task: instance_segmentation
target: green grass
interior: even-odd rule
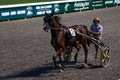
[[[29,3],[42,2],[57,1],[59,0],[0,0],[0,5],[5,5],[16,4]]]

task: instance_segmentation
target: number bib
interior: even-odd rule
[[[69,31],[72,36],[76,36],[76,34],[74,30],[75,29],[70,28]]]

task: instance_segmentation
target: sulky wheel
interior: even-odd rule
[[[101,63],[103,67],[107,67],[108,66],[110,62],[109,49],[110,48],[105,48],[102,52],[100,58]]]

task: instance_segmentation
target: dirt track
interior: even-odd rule
[[[92,21],[93,17],[95,16],[99,16],[101,20],[101,23],[104,27],[104,34],[103,38],[104,42],[111,46],[110,57],[111,55],[111,60],[110,65],[106,68],[104,68],[100,67],[100,65],[99,60],[95,60],[94,57],[94,49],[92,44],[89,48],[88,62],[94,66],[90,67],[86,67],[82,69],[78,68],[76,68],[76,65],[72,64],[66,65],[64,73],[58,73],[57,69],[54,69],[52,60],[51,58],[54,53],[54,51],[50,44],[50,34],[49,32],[47,33],[42,30],[43,24],[42,17],[34,18],[25,20],[21,20],[6,22],[1,22],[0,25],[0,80],[4,80],[2,79],[9,80],[120,80],[120,7],[115,7],[111,8],[101,9],[96,10],[92,10],[88,11],[71,13],[67,14],[60,15],[62,18],[62,23],[67,26],[77,24],[84,24],[88,26],[88,29]],[[84,56],[83,49],[81,49],[79,56],[79,63],[84,61]]]

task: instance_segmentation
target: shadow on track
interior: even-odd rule
[[[17,73],[11,74],[4,76],[1,77],[0,75],[0,80],[4,80],[14,78],[22,78],[33,77],[37,77],[42,75],[43,74],[48,74],[56,70],[58,68],[53,68],[55,67],[51,64],[53,63],[50,63],[42,67],[38,67],[25,70]],[[74,68],[83,69],[85,68],[92,69],[102,68],[102,66],[100,65],[86,64],[90,67],[87,67],[81,68],[75,67],[75,63],[74,62],[70,62],[70,63],[67,64],[66,62],[65,65],[66,65],[65,68],[72,68],[70,67]],[[54,74],[51,75],[54,76]],[[80,63],[81,65],[81,62]]]
[[[96,69],[103,68],[102,65],[98,64],[93,64],[89,63],[87,64],[79,62],[79,64],[78,62],[75,66],[75,68],[80,69]]]
[[[6,76],[1,77],[0,75],[0,80],[8,79],[13,78],[21,78],[32,77],[36,77],[41,75],[42,74],[47,74],[56,69],[51,65],[46,65],[48,66],[44,65],[46,66],[34,68],[25,70],[26,71],[17,72],[19,73],[10,74]],[[53,76],[54,76],[54,75],[53,74]]]
[[[103,68],[102,65],[94,65],[89,63],[88,66],[90,66],[90,70],[91,69]]]
[[[41,75],[46,74],[51,76],[51,73],[53,73],[52,76],[55,76],[54,71],[55,73],[58,73],[58,70],[59,68],[56,68],[53,66],[53,63],[44,64],[44,66],[41,67],[30,68],[30,69],[27,69],[23,71],[18,72],[10,74],[4,76],[0,76],[0,80],[6,80],[7,79],[8,80],[8,79],[12,79],[12,78],[28,78],[28,77],[40,77]],[[73,65],[74,63],[71,63],[66,65]],[[68,67],[65,67],[65,68],[68,68]],[[69,66],[70,67],[70,66]]]

